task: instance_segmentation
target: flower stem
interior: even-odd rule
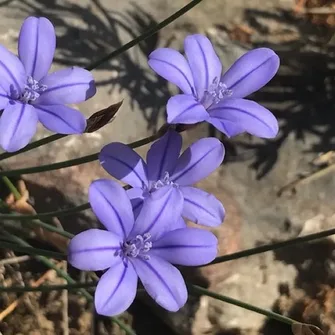
[[[56,163],[38,166],[26,168],[7,171],[0,171],[0,176],[17,176],[23,174],[30,174],[49,171],[55,170],[68,167],[82,164],[90,162],[98,159],[99,152],[93,154],[74,159]],[[140,147],[149,143],[155,140],[160,137],[163,133],[158,132],[155,134],[150,136],[134,142],[128,144],[130,148],[135,148]]]
[[[40,140],[35,141],[29,144],[25,147],[15,152],[7,152],[0,154],[0,161],[17,155],[31,150],[33,149],[52,142],[62,138],[69,135],[55,134],[44,138]]]
[[[269,251],[275,250],[281,248],[290,246],[305,242],[323,238],[335,234],[335,228],[299,237],[275,243],[265,245],[249,249],[215,258],[212,262],[203,266],[207,266],[211,265],[225,262],[253,255]]]
[[[4,176],[2,176],[2,179],[5,184],[8,188],[11,193],[13,194],[16,201],[20,199],[21,197],[21,195],[15,186],[10,180],[8,177]]]
[[[1,241],[0,248],[5,249],[9,249],[14,251],[31,255],[40,255],[53,258],[56,259],[64,260],[66,259],[66,255],[62,253],[36,248],[32,247],[26,247],[18,245],[14,243],[10,243]]]
[[[202,287],[196,285],[188,284],[188,288],[190,292],[198,296],[205,295],[224,302],[235,305],[248,310],[256,313],[261,314],[267,317],[289,325],[291,325],[297,321],[271,311],[263,309],[253,305],[243,302],[239,300],[216,293],[208,290]]]
[[[83,282],[85,283],[77,282],[79,283],[60,285],[41,285],[36,287],[34,286],[17,286],[1,287],[0,285],[0,292],[3,293],[8,292],[6,293],[13,292],[19,293],[30,292],[45,292],[63,290],[74,290],[82,288],[91,288],[96,286],[98,282]]]
[[[86,203],[72,208],[55,211],[29,215],[21,214],[0,214],[0,220],[17,220],[21,221],[25,220],[48,219],[54,217],[63,217],[77,213],[91,208],[90,203]],[[6,178],[8,177],[4,177],[2,178]]]
[[[107,61],[118,56],[124,52],[131,48],[137,44],[153,35],[160,30],[174,21],[194,7],[203,0],[193,0],[176,12],[158,24],[154,27],[148,30],[141,35],[132,40],[124,45],[118,49],[112,52],[100,59],[87,66],[86,69],[90,71],[94,69],[102,64]]]
[[[70,284],[77,284],[77,282],[70,276],[64,271],[60,269],[51,261],[47,258],[43,256],[36,255],[35,258],[41,262],[46,266],[54,270],[57,274],[58,275],[63,278]],[[112,321],[118,325],[122,330],[124,330],[127,335],[136,335],[135,331],[125,324],[122,321],[115,317],[111,317]],[[27,247],[31,247],[28,243],[23,240],[22,239],[15,236],[11,236],[12,240],[14,241],[20,245]],[[82,288],[78,290],[85,296],[85,297],[89,302],[93,302],[93,298],[91,294],[84,289]],[[6,233],[6,235],[10,235],[12,234]]]

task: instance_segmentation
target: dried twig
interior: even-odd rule
[[[0,260],[0,267],[4,265],[7,265],[17,263],[23,262],[28,260],[32,258],[28,255],[24,255],[24,256],[13,257]]]

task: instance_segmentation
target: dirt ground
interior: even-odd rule
[[[97,152],[105,144],[115,140],[127,143],[153,133],[164,123],[164,106],[175,89],[153,74],[146,63],[148,54],[160,45],[182,49],[183,38],[188,34],[198,32],[209,36],[226,67],[246,51],[264,45],[273,48],[281,58],[281,69],[273,81],[251,98],[271,109],[279,120],[280,132],[276,140],[266,141],[244,135],[228,140],[205,124],[184,133],[185,146],[203,136],[218,136],[226,147],[226,161],[219,170],[199,185],[217,196],[224,204],[227,215],[224,225],[214,231],[220,242],[220,255],[259,245],[335,227],[335,164],[334,63],[335,1],[317,0],[205,0],[187,14],[127,53],[102,65],[93,71],[98,87],[97,96],[78,107],[87,116],[124,98],[123,105],[114,122],[97,132],[80,136],[70,136],[34,151],[5,161],[2,168],[18,168],[56,162]],[[204,285],[217,292],[285,315],[302,322],[313,323],[328,332],[335,323],[335,263],[334,240],[327,239],[200,269],[182,269],[190,281]],[[129,1],[107,0],[2,0],[0,4],[0,43],[15,51],[20,24],[27,15],[46,16],[55,24],[58,38],[55,68],[72,65],[85,66],[140,34],[186,4],[186,0],[147,0]],[[139,334],[220,335],[291,335],[289,327],[256,314],[206,297],[192,298],[179,313],[166,313],[141,294],[124,318]],[[98,316],[85,298],[73,293],[51,292],[52,293],[0,294],[0,335],[37,335],[122,334],[108,319]],[[39,213],[75,206],[87,201],[87,188],[93,179],[107,176],[96,161],[58,171],[24,176],[31,202]],[[3,251],[0,255],[0,285],[33,284],[42,277],[45,283],[60,284],[65,282],[36,260],[23,258],[4,266],[1,261],[18,256],[9,251]],[[98,224],[91,212],[87,211],[60,220],[64,228],[75,233]],[[67,271],[78,280],[89,280],[84,275],[69,267]],[[41,128],[35,138],[46,136],[47,132]],[[50,247],[44,241],[35,246]],[[138,151],[145,155],[147,146]]]

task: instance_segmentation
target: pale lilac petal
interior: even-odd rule
[[[106,179],[100,179],[92,182],[89,188],[89,201],[94,212],[101,222],[109,231],[114,233],[123,238],[127,237],[134,224],[134,218],[131,204],[126,192],[117,182]]]
[[[227,120],[221,120],[213,117],[209,117],[207,121],[207,122],[211,124],[222,133],[226,134],[227,137],[232,137],[240,134],[246,131],[245,130],[245,129],[238,124],[232,122]]]
[[[179,270],[163,259],[152,255],[149,260],[144,260],[138,257],[131,260],[140,279],[144,287],[148,293],[155,301],[158,304],[169,311],[176,312],[186,303],[188,295],[184,280]]]
[[[43,92],[39,98],[34,101],[34,104],[49,105],[78,103],[82,102],[92,97],[96,93],[96,89],[93,76],[90,71],[77,67],[66,68],[52,73],[43,78],[40,82],[41,85],[46,85],[47,89]]]
[[[183,153],[178,160],[176,168],[170,179],[182,186],[188,186],[198,182],[212,173],[215,169],[219,167],[223,160],[225,152],[223,145],[217,138],[203,138],[194,143],[188,148]]]
[[[154,192],[148,197],[145,200],[142,208],[136,220],[133,231],[129,234],[133,237],[137,235],[142,235],[149,232],[153,240],[166,232],[164,231],[170,230],[173,225],[181,215],[183,204],[183,196],[179,189],[171,186],[164,186]]]
[[[148,63],[151,68],[158,74],[165,79],[179,87],[185,94],[193,94],[194,86],[192,74],[188,63],[183,55],[177,51],[173,49],[167,48],[160,48],[150,53]]]
[[[18,44],[18,51],[19,57],[25,67],[26,73],[38,81],[47,74],[51,66],[54,55],[56,44],[56,39],[55,30],[51,22],[46,18],[28,17],[24,22],[21,28]]]
[[[10,100],[10,98],[4,89],[0,86],[0,109],[5,109],[5,108],[8,104]]]
[[[184,219],[182,219],[184,218],[180,216],[175,223],[175,225],[174,223],[171,230],[181,229],[182,228],[186,228],[187,226],[187,225]]]
[[[17,56],[16,56],[11,52],[1,45],[0,46],[0,85],[9,96],[14,99],[17,99],[20,95],[23,89],[27,79],[27,76],[23,65]]]
[[[265,48],[258,48],[248,52],[239,58],[228,70],[222,77],[221,81],[232,91],[232,98],[243,98],[258,90],[268,83],[274,76],[277,72],[280,64],[279,58],[272,49]]]
[[[109,174],[115,178],[120,180],[134,187],[138,187],[142,188],[148,185],[147,172],[147,168],[145,163],[141,157],[132,149],[128,146],[122,143],[114,142],[103,147],[99,155],[100,163],[103,167]]]
[[[84,132],[86,128],[86,120],[83,114],[79,111],[75,109],[68,107],[64,105],[35,105],[39,120],[48,130],[61,134],[79,134]]]
[[[137,287],[138,277],[132,264],[129,261],[126,267],[119,257],[120,261],[114,265],[105,273],[104,273],[100,279],[95,292],[95,307],[98,314],[109,316],[114,316],[120,314],[128,309],[128,308],[135,299]]]
[[[136,219],[139,213],[142,208],[144,200],[143,190],[144,189],[135,187],[135,188],[128,189],[126,192],[129,199],[130,199],[134,215],[135,220]]]
[[[154,242],[152,249],[150,251],[150,256],[153,255],[163,258],[170,263],[179,265],[192,266],[198,266],[206,264],[212,261],[216,257],[218,250],[218,241],[213,233],[205,230],[194,228],[186,228],[182,229],[174,230],[165,234],[162,238]]]
[[[0,143],[4,150],[9,152],[13,152],[21,149],[27,145],[36,132],[37,128],[38,118],[35,109],[32,105],[19,103],[10,102],[6,107],[0,118]]]
[[[263,138],[275,138],[278,132],[278,121],[270,111],[253,101],[245,99],[228,99],[219,103],[210,109],[209,113],[210,113],[211,120],[218,120],[223,126],[221,129],[226,130],[225,132],[227,136],[232,136],[235,134],[229,133],[229,125],[233,123],[237,125],[237,127],[245,129],[244,131],[256,136]],[[227,127],[223,127],[227,123]]]
[[[164,177],[164,175],[167,171],[170,175],[174,169],[178,159],[182,145],[182,139],[181,135],[177,132],[173,130],[169,130],[169,131],[154,143],[149,150],[147,154],[147,159],[148,179],[152,181],[156,181]]]
[[[98,229],[90,229],[76,235],[70,242],[68,248],[68,262],[74,267],[81,270],[92,271],[104,270],[121,261],[120,256],[116,256],[115,252],[120,249],[120,244],[122,241],[119,236],[111,232]]]
[[[221,76],[222,70],[222,66],[221,62],[216,53],[209,39],[205,36],[199,34],[189,35],[191,36],[186,37],[184,44],[185,52],[192,71],[198,99],[201,100],[205,91],[209,89],[211,84],[212,84],[216,81],[219,81]]]
[[[191,95],[179,94],[181,95],[176,95],[172,97],[168,100],[167,107],[167,122],[171,124],[176,124],[180,123],[185,124],[189,124],[198,123],[204,121],[209,117],[208,113],[202,104],[201,104]]]
[[[224,221],[225,213],[224,207],[221,203],[215,196],[195,187],[187,187],[185,186],[180,188],[181,192],[183,193],[184,199],[184,206],[182,215],[191,221],[195,223],[201,224],[207,226],[214,227],[220,225]]]

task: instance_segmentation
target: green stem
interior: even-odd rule
[[[21,197],[21,195],[15,186],[10,180],[8,177],[4,176],[2,176],[2,179],[6,186],[7,186],[11,193],[13,193],[13,194],[15,198],[15,200],[19,200]]]
[[[216,264],[233,260],[265,252],[274,250],[285,247],[291,246],[297,244],[314,240],[324,238],[331,235],[335,234],[335,228],[327,230],[291,239],[288,240],[266,245],[253,248],[230,254],[218,257],[213,261],[205,266]]]
[[[76,284],[76,281],[64,271],[60,269],[52,262],[47,258],[43,256],[37,256],[36,254],[35,258],[41,262],[46,266],[54,270],[57,274],[58,275],[63,278],[70,284]],[[112,321],[118,325],[122,330],[124,330],[127,335],[136,335],[136,334],[133,329],[132,329],[125,324],[117,318],[115,317],[111,317]],[[6,233],[6,235],[10,235],[16,242],[17,243],[23,246],[30,247],[31,247],[28,243],[21,239],[15,236],[11,236],[11,234]],[[93,302],[93,298],[91,294],[84,289],[79,289],[79,290],[86,298],[89,302]]]
[[[91,208],[90,203],[86,203],[72,208],[55,211],[43,213],[34,214],[30,215],[16,214],[0,214],[0,220],[18,220],[22,221],[25,220],[48,219],[54,217],[63,217],[77,213]]]
[[[68,257],[62,253],[50,251],[42,249],[30,247],[21,246],[14,243],[10,243],[4,242],[2,241],[0,244],[0,248],[5,249],[9,249],[14,251],[31,255],[40,255],[57,259],[64,260]]]
[[[82,164],[97,160],[100,152],[98,152],[93,154],[74,159],[56,163],[26,168],[7,171],[0,171],[0,176],[16,176],[24,174],[30,174],[49,171],[55,170],[68,167]],[[128,144],[128,146],[132,148],[136,148],[147,144],[159,138],[162,135],[159,131],[158,133],[140,140]]]
[[[52,142],[62,138],[69,135],[55,134],[44,138],[40,140],[35,141],[27,145],[27,146],[20,150],[15,152],[7,152],[0,154],[0,161],[17,155],[31,150],[33,149]]]
[[[19,293],[30,292],[44,292],[63,290],[70,290],[84,288],[91,288],[96,286],[98,282],[88,282],[82,283],[78,283],[61,285],[50,285],[30,286],[19,286],[1,287],[0,285],[0,292],[3,293],[8,292],[6,293],[13,292]]]
[[[124,45],[118,49],[112,52],[100,59],[87,66],[86,69],[90,71],[101,65],[103,63],[113,58],[118,56],[124,52],[131,48],[137,44],[153,35],[163,28],[171,23],[187,12],[201,2],[203,0],[192,0],[186,5],[163,21],[158,24],[154,27],[148,30],[141,35],[132,40]]]
[[[247,303],[213,292],[206,289],[202,287],[196,285],[188,284],[188,288],[190,292],[199,296],[204,295],[208,296],[213,298],[227,303],[232,304],[256,313],[261,314],[267,317],[289,325],[291,326],[292,324],[297,322],[297,321],[271,311],[263,309]]]
[[[29,222],[36,226],[42,227],[43,228],[47,230],[58,234],[66,238],[71,239],[75,236],[71,233],[62,229],[56,227],[47,223],[43,222],[39,220],[33,220]]]

